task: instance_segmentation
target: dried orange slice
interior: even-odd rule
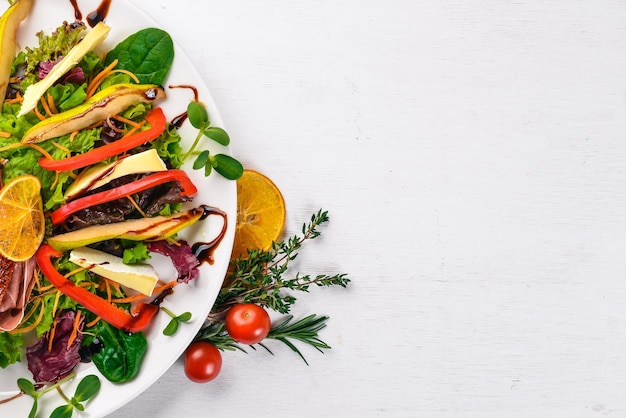
[[[232,258],[247,258],[247,250],[251,249],[270,250],[273,241],[277,241],[280,237],[284,228],[286,210],[283,197],[279,189],[268,177],[254,170],[246,169],[243,174],[237,181],[237,218]]]
[[[0,255],[14,261],[25,261],[33,256],[43,240],[45,229],[45,224],[41,194],[41,182],[37,177],[30,175],[25,175],[15,178],[8,182],[0,191]]]

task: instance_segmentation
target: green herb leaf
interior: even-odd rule
[[[308,363],[301,352],[290,340],[291,339],[310,345],[322,353],[324,349],[330,349],[331,347],[318,338],[318,332],[322,329],[326,327],[327,316],[317,316],[313,314],[292,323],[293,316],[289,315],[280,323],[272,328],[267,338],[279,340],[285,344],[301,357],[301,358],[308,366]]]
[[[37,393],[33,383],[32,382],[28,380],[23,378],[19,378],[17,381],[18,388],[27,395],[31,396],[32,397],[37,397]]]
[[[109,380],[115,383],[122,383],[133,379],[139,371],[143,359],[147,350],[147,341],[145,337],[142,333],[126,333],[110,325],[104,321],[100,321],[92,330],[103,344],[103,348],[97,353],[92,356],[92,360],[100,372]]]
[[[175,334],[178,329],[180,322],[187,322],[191,320],[192,316],[191,312],[185,312],[177,316],[167,308],[161,305],[161,310],[165,312],[171,319],[163,331],[163,334],[167,336],[171,336]]]
[[[179,326],[179,322],[176,318],[172,318],[164,329],[163,334],[167,336],[171,336],[175,334],[177,331]]]
[[[211,164],[215,170],[227,179],[232,180],[236,180],[242,176],[244,169],[242,165],[239,161],[232,157],[228,155],[224,154],[218,154],[209,157]]]
[[[210,127],[204,130],[204,135],[212,139],[218,143],[225,146],[229,145],[230,141],[230,137],[224,129],[217,127]]]
[[[73,413],[74,408],[73,405],[68,404],[57,407],[50,416],[50,418],[71,418]]]
[[[193,169],[197,170],[206,166],[208,161],[209,161],[209,151],[207,150],[203,150],[197,157],[195,161],[194,160]]]
[[[197,129],[202,129],[209,121],[208,113],[205,106],[196,101],[192,101],[187,105],[187,110],[188,118],[193,127]]]
[[[35,418],[37,413],[38,407],[38,403],[37,399],[34,399],[34,401],[30,411],[29,412],[28,418]]]
[[[100,379],[95,375],[88,375],[83,378],[79,383],[77,387],[75,392],[74,399],[79,402],[83,402],[93,397],[100,390],[101,384]]]
[[[346,287],[350,281],[346,274],[320,275],[313,277],[296,273],[294,277],[285,277],[291,263],[297,256],[304,243],[321,235],[319,228],[329,220],[328,213],[320,209],[317,213],[313,214],[309,223],[303,224],[302,235],[295,235],[289,238],[273,244],[270,250],[249,249],[247,258],[231,260],[231,267],[225,281],[226,285],[221,289],[209,319],[213,316],[226,311],[236,303],[255,303],[283,314],[289,313],[291,307],[296,300],[292,291],[308,292],[310,286],[337,286]]]
[[[118,58],[118,63],[116,68],[130,71],[136,75],[142,84],[163,84],[171,67],[174,57],[174,47],[172,39],[167,32],[157,28],[145,28],[131,35],[114,47],[107,55],[105,59],[105,65],[108,65]]]
[[[192,316],[191,312],[184,312],[184,313],[178,316],[177,317],[178,320],[182,322],[188,322],[191,320]]]
[[[79,401],[74,398],[73,397],[70,401],[72,406],[79,411],[83,412],[85,409],[85,408]]]

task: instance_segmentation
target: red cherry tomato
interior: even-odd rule
[[[237,304],[230,309],[225,319],[225,326],[228,333],[234,340],[244,344],[256,344],[263,340],[268,334],[271,327],[271,323],[269,315],[263,308],[255,304]]]
[[[208,382],[216,378],[220,372],[222,364],[222,357],[220,351],[213,344],[202,341],[198,341],[191,344],[185,351],[184,366],[184,370],[187,377],[193,382],[202,383]]]

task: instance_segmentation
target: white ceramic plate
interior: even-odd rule
[[[149,342],[149,347],[139,375],[131,382],[120,385],[112,384],[100,375],[102,384],[99,394],[88,403],[84,417],[102,417],[111,413],[136,397],[157,380],[179,357],[198,331],[215,300],[227,268],[234,236],[234,225],[236,213],[236,182],[226,180],[214,172],[208,179],[200,173],[184,167],[200,189],[192,204],[205,204],[216,207],[226,212],[229,223],[225,236],[214,254],[215,261],[212,265],[202,264],[199,278],[187,285],[177,285],[174,294],[168,297],[163,305],[175,313],[190,311],[194,317],[190,323],[182,325],[175,336],[169,338],[161,334],[169,318],[161,312],[146,334]],[[207,105],[213,126],[223,126],[218,112],[209,91],[189,60],[176,44],[175,57],[172,69],[165,85],[168,98],[160,104],[169,120],[184,111],[193,94],[188,89],[170,89],[166,86],[183,84],[192,85],[198,88],[200,99]],[[37,1],[30,17],[20,25],[19,43],[22,47],[36,45],[35,33],[41,30],[49,33],[65,21],[74,21],[74,11],[69,0],[51,2]],[[112,28],[110,33],[100,50],[108,50],[132,33],[146,27],[158,27],[158,25],[140,10],[125,0],[113,0],[105,22]],[[17,393],[16,380],[20,377],[33,378],[23,362],[0,371],[0,399],[5,399]],[[222,227],[221,218],[212,216],[185,231],[182,236],[190,242],[209,241],[218,234]],[[22,418],[27,417],[33,400],[25,395],[0,406],[0,417]],[[64,403],[55,390],[40,398],[38,417],[47,417],[55,407]],[[78,378],[66,386],[67,393],[72,394],[77,380],[88,374],[99,374],[95,366],[81,364],[78,369]],[[187,121],[180,131],[188,148],[196,134]],[[211,152],[230,153],[228,148],[206,141]],[[85,17],[91,11],[86,7],[96,7],[99,2],[78,2]]]

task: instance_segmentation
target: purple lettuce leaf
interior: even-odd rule
[[[68,342],[72,333],[76,313],[73,311],[66,311],[59,316],[55,321],[55,329],[51,349],[49,350],[49,340],[50,332],[45,334],[33,345],[27,348],[26,353],[28,368],[33,375],[34,381],[38,383],[46,383],[55,382],[69,375],[80,360],[79,350],[83,337],[82,333],[78,332],[72,344],[68,347]],[[81,319],[80,329],[82,330],[83,324]]]
[[[191,248],[186,241],[180,240],[177,245],[164,240],[148,242],[147,247],[149,251],[161,254],[170,258],[178,273],[178,281],[180,282],[187,283],[197,277],[199,273],[198,267],[200,263],[198,259],[193,253]]]

